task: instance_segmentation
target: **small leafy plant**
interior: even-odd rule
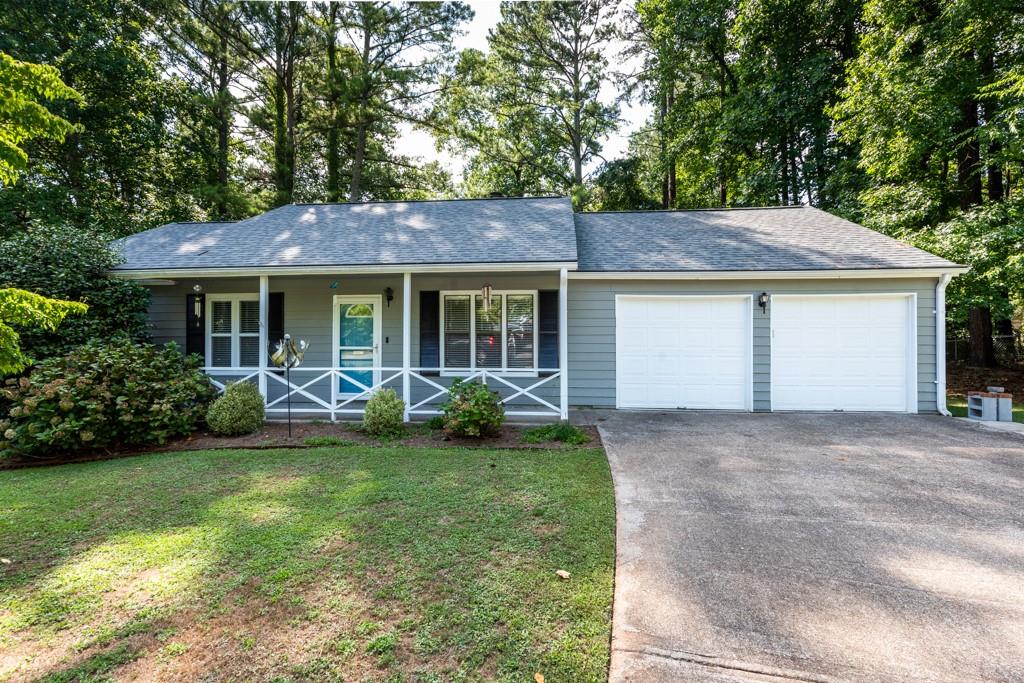
[[[482,384],[455,379],[450,388],[448,400],[441,407],[444,417],[444,426],[446,433],[455,436],[469,436],[473,437],[494,436],[498,434],[505,418],[505,413],[498,394]]]
[[[578,427],[567,423],[560,422],[527,429],[522,436],[522,442],[534,444],[555,441],[573,445],[580,445],[589,441],[589,437]]]
[[[394,438],[403,434],[404,428],[404,420],[405,403],[396,393],[393,389],[383,389],[375,392],[367,402],[364,413],[363,430],[368,435],[379,438]]]
[[[445,425],[445,419],[443,415],[435,415],[424,422],[424,426],[429,430],[436,431],[444,429]]]
[[[209,428],[215,434],[229,436],[248,434],[255,432],[263,426],[265,417],[264,400],[257,387],[249,382],[237,382],[227,386],[223,394],[210,407],[206,416],[206,421]]]

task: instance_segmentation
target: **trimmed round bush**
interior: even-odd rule
[[[174,437],[184,436],[195,430],[214,393],[207,377],[199,370],[200,362],[197,356],[184,357],[172,343],[162,349],[150,344],[136,344],[123,336],[104,341],[93,341],[80,346],[65,355],[44,360],[26,377],[7,379],[0,391],[0,403],[8,412],[0,422],[0,450],[23,456],[44,458],[95,450],[137,445],[161,444]]]
[[[364,413],[363,426],[364,431],[369,435],[380,438],[386,438],[398,436],[403,432],[403,423],[405,404],[393,389],[384,389],[376,391],[367,402]]]
[[[449,399],[441,406],[444,416],[446,433],[455,436],[481,437],[498,435],[505,418],[505,413],[498,394],[480,383],[463,381],[457,378],[449,389]]]
[[[231,436],[250,434],[258,430],[263,426],[265,418],[265,409],[264,400],[257,387],[249,382],[237,382],[228,385],[222,395],[213,402],[206,414],[206,422],[209,430],[218,435]]]

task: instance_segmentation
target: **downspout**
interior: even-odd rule
[[[935,292],[935,312],[936,318],[935,323],[936,383],[936,405],[938,412],[942,415],[949,417],[951,414],[946,405],[946,319],[945,290],[952,277],[952,274],[942,274],[937,282]]]

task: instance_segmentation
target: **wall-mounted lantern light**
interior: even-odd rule
[[[489,311],[491,307],[492,299],[492,287],[490,283],[485,283],[482,288],[481,292],[482,296],[482,301],[484,310]]]
[[[762,292],[758,298],[758,304],[761,308],[764,315],[766,311],[769,300],[769,296],[766,292]]]
[[[390,287],[386,287],[384,291],[384,295],[388,306],[389,307],[394,298],[394,290]]]

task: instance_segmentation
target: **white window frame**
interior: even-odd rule
[[[228,369],[235,368],[254,369],[259,367],[258,363],[252,366],[240,366],[240,337],[260,337],[259,331],[252,333],[240,333],[240,301],[259,301],[259,294],[238,293],[218,294],[206,294],[206,323],[205,328],[206,342],[205,367],[220,369],[225,366],[212,366],[213,357],[212,341],[214,337],[231,337],[231,364]],[[232,328],[230,333],[213,333],[212,328],[214,302],[222,302],[231,301],[231,312]]]
[[[538,316],[538,308],[539,290],[492,290],[492,296],[500,295],[502,304],[500,319],[501,323],[501,343],[502,355],[500,368],[476,368],[476,315],[475,296],[482,296],[481,290],[444,290],[439,292],[439,314],[440,342],[439,357],[442,376],[467,376],[482,369],[503,375],[513,376],[534,377],[538,376],[539,333]],[[530,295],[533,301],[533,359],[531,368],[507,368],[507,298],[509,296]],[[445,296],[470,296],[470,368],[446,368],[445,347]]]

